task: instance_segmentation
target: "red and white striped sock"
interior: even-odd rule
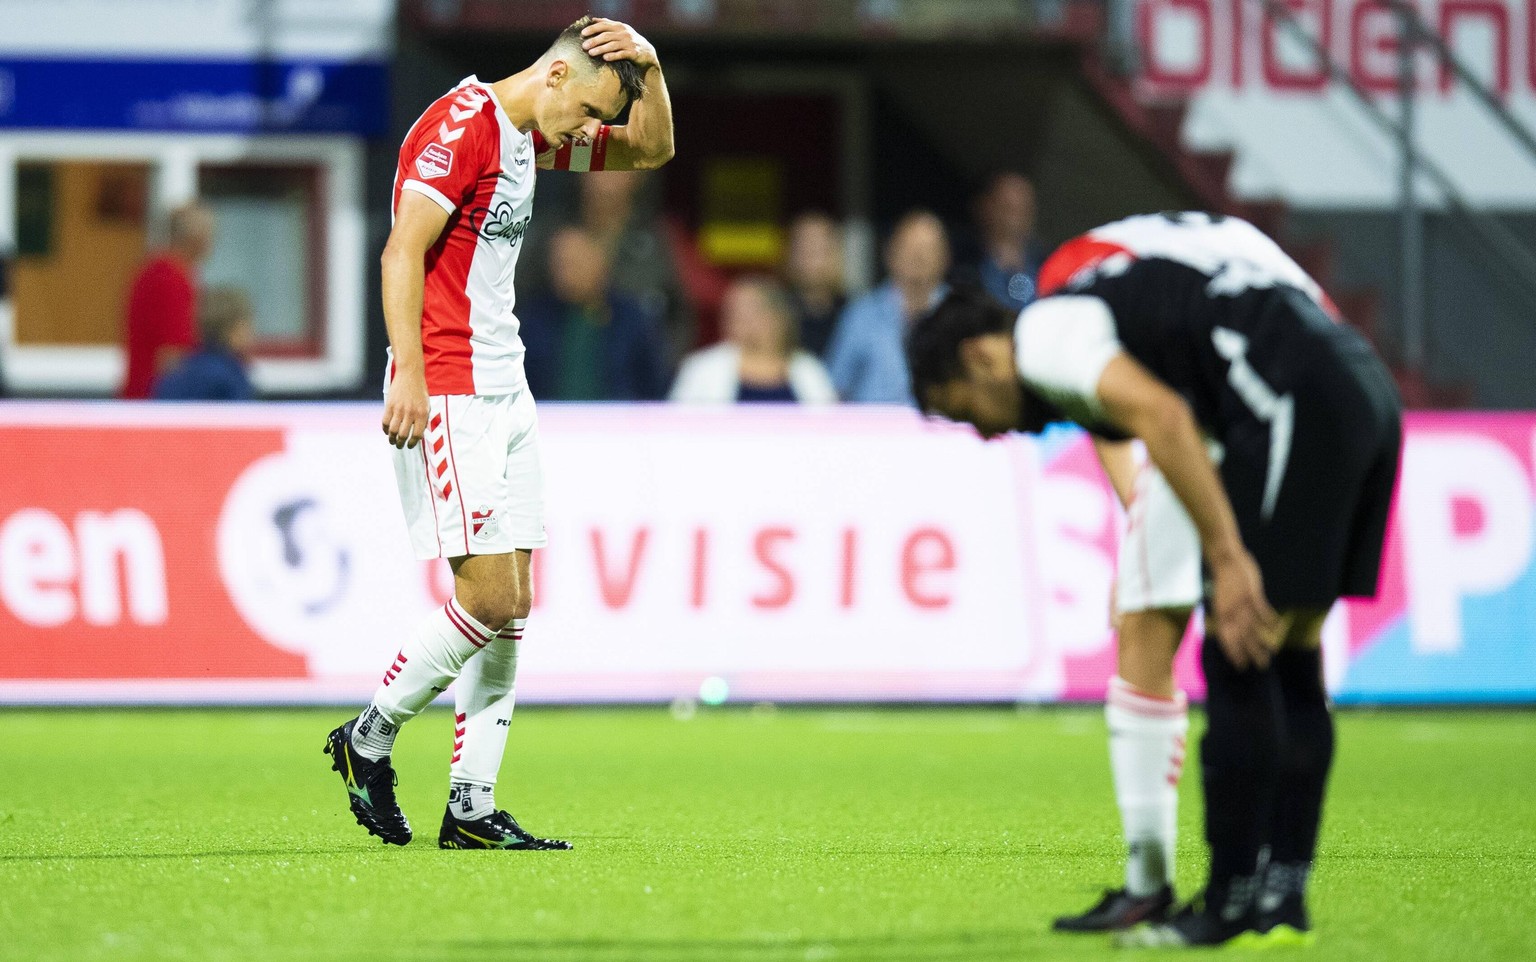
[[[1125,888],[1134,896],[1148,895],[1173,882],[1177,831],[1177,786],[1184,760],[1188,727],[1187,698],[1182,691],[1169,698],[1144,692],[1117,676],[1110,680],[1106,705],[1112,774],[1128,850]]]
[[[394,659],[372,701],[353,731],[353,746],[363,756],[377,760],[390,754],[398,727],[420,712],[458,676],[472,657],[492,641],[494,634],[469,615],[453,598],[422,621]]]
[[[461,801],[458,817],[467,819],[484,817],[495,810],[493,790],[503,759],[515,702],[515,681],[519,649],[527,619],[516,619],[505,626],[477,657],[467,664],[455,684],[455,739],[451,767],[452,796]]]

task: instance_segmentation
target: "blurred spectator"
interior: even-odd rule
[[[801,345],[808,351],[818,356],[824,353],[839,315],[846,303],[843,240],[840,226],[827,214],[820,212],[806,212],[791,221],[788,233],[788,248],[784,268],[790,298],[796,314]]]
[[[230,287],[215,287],[202,294],[198,317],[201,346],[155,382],[152,397],[161,400],[196,401],[251,400],[256,396],[247,373],[248,357],[253,343],[253,312],[250,300],[242,290]]]
[[[149,398],[155,379],[172,368],[197,344],[195,325],[197,314],[197,269],[211,251],[214,237],[214,218],[209,208],[194,202],[171,212],[167,247],[147,261],[132,282],[124,327],[127,370],[121,397],[132,399]]]
[[[6,344],[0,339],[0,399],[8,395],[5,376],[5,368],[6,360],[4,351]],[[0,259],[0,302],[8,299],[8,284],[7,280],[9,267],[5,260]]]
[[[834,404],[838,399],[826,369],[815,356],[796,346],[794,307],[781,283],[767,277],[744,277],[733,282],[726,292],[722,308],[724,342],[693,353],[684,360],[670,396],[675,403],[780,402],[812,404]]]
[[[1032,183],[1020,173],[1006,171],[995,174],[975,200],[974,214],[978,232],[975,250],[970,252],[962,274],[964,280],[975,283],[1004,305],[1019,311],[1035,298],[1036,280],[1043,257],[1035,239],[1036,197]]]
[[[949,243],[942,222],[930,211],[918,210],[906,214],[897,224],[888,243],[885,260],[889,280],[849,305],[840,317],[828,350],[828,365],[839,394],[845,401],[912,404],[910,384],[903,343],[912,320],[935,306],[949,290],[943,280],[949,268]]]
[[[669,369],[695,344],[694,320],[667,241],[663,233],[653,204],[647,203],[647,188],[653,183],[649,171],[605,171],[587,173],[581,177],[579,207],[581,225],[598,241],[607,256],[612,287],[638,303],[640,307],[662,323],[666,339],[663,356]]]
[[[636,300],[612,289],[606,252],[598,240],[583,227],[561,227],[550,240],[550,293],[518,306],[528,385],[539,400],[602,401],[660,400],[664,394],[666,376],[660,348],[661,336],[656,320]]]

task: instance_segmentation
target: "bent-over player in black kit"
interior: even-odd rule
[[[1401,445],[1401,404],[1387,370],[1358,333],[1336,322],[1318,286],[1266,236],[1242,220],[1197,213],[1136,216],[1092,231],[1057,250],[1041,271],[1042,298],[1015,318],[980,295],[956,291],[914,326],[907,343],[915,396],[923,410],[972,425],[985,437],[1071,419],[1101,437],[1141,439],[1198,530],[1206,572],[1207,633],[1202,652],[1209,720],[1201,751],[1211,874],[1202,895],[1161,923],[1122,934],[1133,945],[1216,945],[1231,941],[1298,942],[1312,938],[1305,900],[1333,748],[1333,725],[1323,681],[1320,636],[1323,618],[1340,596],[1374,596]]]

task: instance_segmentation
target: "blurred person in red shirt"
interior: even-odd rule
[[[121,396],[126,399],[149,399],[156,379],[176,366],[198,342],[196,327],[198,291],[197,270],[213,248],[214,220],[211,210],[196,201],[173,211],[169,220],[169,235],[166,247],[150,258],[142,267],[131,285],[124,328],[127,369]]]

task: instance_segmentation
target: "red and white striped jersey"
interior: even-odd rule
[[[1085,285],[1095,272],[1124,270],[1133,261],[1159,259],[1185,265],[1211,278],[1208,290],[1211,297],[1238,295],[1246,290],[1284,285],[1295,287],[1332,312],[1332,305],[1314,280],[1270,238],[1252,224],[1235,217],[1186,212],[1173,214],[1136,215],[1096,228],[1062,245],[1042,266],[1037,287],[1042,297]]]
[[[522,241],[531,219],[536,167],[542,158],[546,166],[583,171],[603,169],[608,127],[602,127],[597,142],[568,144],[553,152],[536,130],[526,135],[515,127],[501,107],[490,86],[471,76],[429,106],[409,131],[400,150],[391,209],[397,211],[403,190],[417,191],[448,211],[449,219],[439,239],[426,254],[422,330],[426,382],[429,395],[501,395],[519,392],[526,386],[513,280]]]
[[[1047,401],[1087,428],[1110,435],[1096,391],[1104,369],[1117,354],[1126,353],[1190,402],[1198,421],[1208,429],[1231,421],[1233,411],[1251,411],[1264,422],[1275,411],[1295,378],[1294,366],[1325,337],[1313,329],[1337,330],[1337,316],[1319,285],[1273,241],[1254,226],[1238,218],[1197,212],[1136,216],[1102,226],[1064,244],[1042,266],[1038,286],[1043,297],[1024,309],[1015,327],[1016,364],[1021,378]]]

